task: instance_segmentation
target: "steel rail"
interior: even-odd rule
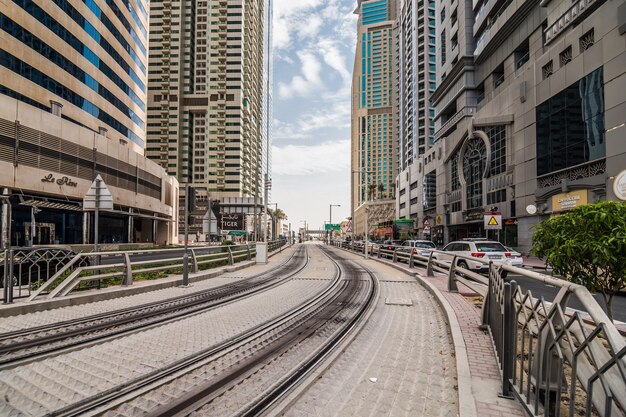
[[[53,417],[81,416],[87,413],[102,413],[119,405],[113,401],[120,398],[126,399],[130,396],[136,396],[162,385],[179,376],[181,372],[188,373],[200,367],[209,365],[207,361],[217,359],[217,355],[227,353],[226,351],[259,338],[291,321],[296,321],[296,327],[312,314],[311,310],[318,309],[320,303],[324,304],[324,300],[333,295],[333,290],[341,281],[341,270],[337,270],[336,275],[329,285],[320,293],[310,298],[304,305],[300,305],[283,314],[258,325],[233,337],[219,344],[212,346],[181,359],[164,367],[132,380],[108,389],[105,391],[83,399],[75,403],[49,413],[44,416]]]
[[[375,301],[378,297],[379,291],[378,281],[372,271],[363,265],[359,265],[369,276],[372,284],[365,301],[353,317],[320,349],[312,355],[291,374],[278,383],[269,393],[264,393],[263,398],[255,404],[238,414],[239,417],[246,417],[259,416],[271,410],[305,378],[316,369],[331,355],[362,321],[367,314],[369,310],[375,307]]]
[[[79,320],[81,324],[97,323],[95,325],[77,328],[44,336],[40,338],[28,339],[0,347],[0,355],[9,355],[13,352],[44,345],[50,345],[33,353],[28,351],[19,355],[0,358],[0,370],[10,368],[38,360],[51,354],[57,354],[103,340],[129,333],[137,329],[145,330],[148,326],[165,324],[184,316],[201,313],[208,310],[269,289],[280,284],[300,272],[308,264],[308,256],[305,256],[305,263],[278,280],[270,274],[283,269],[292,268],[289,262],[306,250],[298,249],[287,261],[271,270],[232,284],[228,284],[193,294],[176,297],[167,300],[150,303],[140,306],[92,316]],[[44,333],[77,325],[76,321],[67,321],[62,323],[17,331],[13,338],[24,336],[32,336],[33,331]],[[67,342],[61,345],[51,345],[53,343],[61,340]],[[86,336],[78,340],[71,340],[71,337]],[[105,334],[95,332],[107,331]],[[162,315],[168,315],[165,319]],[[124,316],[120,319],[114,318]]]
[[[354,315],[337,329],[327,341],[302,361],[287,375],[244,407],[237,415],[242,416],[257,415],[272,407],[286,395],[325,360],[349,335],[373,306],[378,293],[378,283],[371,271],[365,269],[373,283],[365,295],[354,290],[363,283],[359,279],[344,280],[344,284],[332,296],[327,302],[295,329],[284,336],[262,354],[250,358],[235,371],[225,378],[197,388],[175,401],[165,404],[149,413],[146,417],[184,416],[207,405],[230,389],[241,379],[245,379],[247,375],[257,372],[258,365],[277,355],[308,338],[324,326],[329,325],[342,310],[344,305],[357,304],[357,299],[362,298],[361,306]],[[326,255],[343,275],[350,274],[324,249]],[[357,278],[357,269],[350,272]],[[321,314],[323,319],[317,318]]]

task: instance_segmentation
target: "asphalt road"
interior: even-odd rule
[[[519,275],[509,274],[506,279],[508,281],[515,280],[524,291],[530,290],[535,298],[542,297],[547,301],[552,301],[558,292],[558,288],[535,281]],[[615,296],[613,302],[613,318],[622,322],[626,322],[626,294],[622,293]],[[568,307],[579,310],[585,311],[583,307],[573,295],[568,303]],[[606,312],[606,306],[603,298],[601,294],[597,293],[594,297]]]

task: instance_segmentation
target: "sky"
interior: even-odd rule
[[[273,97],[272,202],[278,203],[278,207],[285,212],[293,230],[303,227],[305,219],[309,229],[318,229],[329,220],[330,204],[341,206],[332,208],[332,223],[338,223],[350,216],[350,130],[352,69],[354,62],[357,17],[353,13],[357,2],[353,0],[274,0],[273,37]]]

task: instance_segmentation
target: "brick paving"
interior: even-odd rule
[[[435,277],[422,277],[427,281],[431,283],[449,303],[457,317],[465,343],[472,382],[472,390],[474,394],[477,416],[486,417],[525,416],[524,411],[517,401],[501,398],[497,396],[501,389],[501,376],[492,341],[488,331],[480,330],[480,310],[461,294],[447,292],[447,276],[437,273]]]

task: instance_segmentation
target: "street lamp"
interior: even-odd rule
[[[331,244],[332,240],[333,229],[332,226],[332,207],[341,207],[341,205],[337,204],[330,204],[329,207],[329,235],[328,244]]]

